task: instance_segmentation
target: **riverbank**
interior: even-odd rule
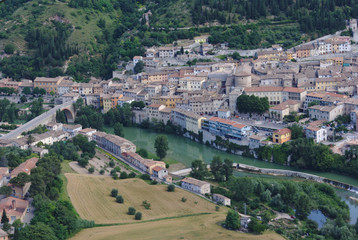
[[[169,144],[169,149],[167,153],[167,158],[172,159],[183,164],[187,167],[190,167],[192,161],[198,159],[202,160],[207,163],[210,163],[214,156],[219,156],[223,159],[228,158],[235,162],[261,168],[277,169],[286,170],[311,174],[354,186],[358,186],[358,179],[333,173],[328,173],[305,170],[295,168],[262,161],[255,159],[232,154],[210,147],[180,136],[162,133],[157,133],[150,130],[133,127],[124,127],[124,137],[134,143],[139,148],[143,148],[151,152],[155,152],[154,145],[155,137],[158,135],[163,135],[167,136]],[[107,132],[110,129],[106,128]]]

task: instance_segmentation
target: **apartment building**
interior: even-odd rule
[[[47,93],[53,92],[56,94],[58,94],[58,87],[60,83],[64,80],[64,77],[51,78],[41,77],[37,77],[34,81],[34,87],[41,88],[45,89]]]
[[[192,178],[185,178],[181,180],[181,187],[187,190],[200,194],[205,194],[210,193],[210,184],[204,181],[199,180]]]
[[[123,152],[131,152],[135,153],[136,149],[136,146],[131,142],[125,139],[115,135],[109,134],[102,132],[99,131],[92,134],[93,139],[99,147],[100,147],[116,155],[121,156]]]
[[[202,121],[207,118],[189,111],[187,111],[180,109],[174,108],[176,109],[172,109],[172,115],[171,117],[173,124],[180,126],[182,129],[186,129],[196,134],[198,134],[201,129],[202,125]]]
[[[211,117],[210,119],[206,119],[204,120],[202,125],[202,129],[211,133],[216,136],[219,136],[227,138],[240,140],[247,136],[247,130],[248,132],[251,128],[251,127],[226,119],[224,119],[216,117]]]

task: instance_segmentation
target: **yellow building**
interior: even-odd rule
[[[315,81],[316,86],[316,90],[318,91],[327,90],[327,88],[335,87],[340,80],[336,78],[320,78]]]
[[[203,35],[201,36],[195,37],[194,39],[195,43],[204,44],[202,43],[207,43],[208,39],[208,35]]]
[[[278,130],[277,130],[273,132],[273,142],[276,143],[281,144],[290,140],[291,140],[291,130],[287,128],[282,129]]]
[[[65,78],[63,77],[52,78],[40,77],[36,77],[34,81],[34,88],[41,88],[45,89],[47,93],[53,92],[56,94],[58,94],[58,86],[62,81]]]
[[[171,108],[175,108],[176,106],[176,102],[181,101],[182,101],[183,98],[180,96],[173,95],[171,96],[163,96],[159,98],[159,104],[161,105],[165,105],[167,107]]]
[[[100,99],[100,103],[102,110],[103,113],[105,113],[109,111],[112,107],[112,102],[111,95],[105,94],[106,95],[101,95]]]

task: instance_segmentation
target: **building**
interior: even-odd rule
[[[281,144],[283,143],[291,140],[291,130],[287,128],[283,128],[285,129],[282,129],[274,131],[272,136],[274,144],[275,143]]]
[[[0,230],[0,240],[8,240],[8,233],[1,229]]]
[[[300,102],[293,100],[289,100],[277,105],[269,108],[269,116],[274,119],[281,120],[283,120],[285,116],[286,116],[293,112],[298,112],[301,104]]]
[[[230,206],[231,204],[231,199],[224,196],[220,194],[213,194],[212,199],[213,201],[221,204],[225,206]]]
[[[123,152],[131,152],[135,153],[136,149],[136,146],[131,142],[125,139],[115,135],[109,134],[107,134],[103,132],[98,131],[92,134],[93,139],[99,147],[100,147],[116,155],[121,156]]]
[[[261,142],[266,139],[265,138],[264,136],[256,135],[251,135],[249,138],[249,148],[252,149],[256,149],[260,147],[261,146]]]
[[[164,105],[167,107],[171,108],[175,108],[176,106],[176,102],[182,101],[183,97],[175,95],[171,95],[169,96],[161,96],[159,99],[159,104]]]
[[[309,107],[308,110],[310,119],[321,120],[326,120],[327,122],[335,120],[336,118],[337,117],[344,114],[344,104],[337,104],[339,105],[325,106],[317,105]]]
[[[16,220],[24,221],[23,220],[29,206],[29,202],[26,200],[24,200],[12,197],[8,197],[3,199],[0,201],[0,211],[1,217],[4,209],[9,220],[10,225],[11,224]]]
[[[221,118],[226,119],[230,118],[231,114],[230,115],[230,110],[226,109],[219,109],[218,112],[218,117]]]
[[[84,129],[83,129],[77,132],[80,134],[87,136],[89,141],[93,140],[92,139],[92,135],[96,132],[98,131],[95,129],[90,128],[86,128]]]
[[[194,37],[194,42],[200,44],[207,43],[208,39],[208,35],[204,35],[200,36]]]
[[[187,111],[180,109],[176,108],[172,110],[172,116],[171,116],[173,124],[180,126],[182,129],[186,129],[188,131],[198,134],[202,127],[202,121],[206,118],[202,116],[189,111]]]
[[[199,180],[192,178],[188,177],[190,178],[185,178],[181,180],[181,187],[184,189],[200,194],[205,194],[210,193],[210,184],[204,181]]]
[[[252,128],[249,126],[247,126],[243,124],[238,123],[234,121],[229,120],[216,117],[212,117],[209,119],[205,119],[202,126],[202,129],[211,133],[216,136],[219,136],[232,139],[236,139],[240,140],[247,136],[247,132]]]
[[[173,58],[175,56],[175,52],[174,48],[170,47],[160,47],[159,49],[158,47],[158,52],[159,58]]]
[[[63,124],[61,123],[51,122],[46,124],[46,128],[51,131],[61,131],[63,128]]]
[[[58,87],[60,83],[64,80],[64,77],[51,78],[41,77],[37,77],[34,81],[34,88],[41,88],[45,89],[47,93],[53,92],[56,94],[58,94]]]
[[[130,164],[141,170],[141,171],[149,174],[153,176],[153,173],[157,178],[159,177],[163,177],[159,179],[163,179],[167,174],[168,176],[168,172],[166,168],[166,164],[162,161],[156,161],[149,159],[145,159],[141,157],[141,156],[134,152],[123,152],[122,155],[125,160]],[[160,168],[155,168],[158,167]],[[153,172],[155,171],[156,173]]]
[[[168,170],[165,168],[163,168],[159,166],[156,166],[152,168],[152,177],[156,179],[160,179],[161,180],[166,178],[164,177],[168,175]]]
[[[313,126],[308,126],[305,130],[306,138],[311,138],[317,143],[318,143],[322,141],[327,141],[327,130],[319,127]]]
[[[67,124],[63,124],[62,130],[65,132],[69,133],[71,137],[73,137],[78,134],[79,131],[82,130],[82,125],[78,124],[72,125]]]

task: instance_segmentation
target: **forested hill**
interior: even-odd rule
[[[73,76],[77,81],[87,81],[90,76],[109,78],[113,71],[136,55],[143,55],[144,47],[172,43],[180,39],[190,39],[201,34],[210,34],[209,43],[229,42],[229,48],[242,49],[251,49],[270,46],[275,43],[279,43],[288,48],[313,38],[345,28],[345,20],[354,17],[358,17],[358,0],[193,0],[28,0],[5,0],[0,6],[0,52],[4,51],[12,57],[0,60],[0,72],[17,80],[24,78],[33,79],[37,76],[48,76],[53,77],[65,74]],[[143,15],[149,16],[149,26]],[[193,27],[189,29],[179,29],[184,27]]]

